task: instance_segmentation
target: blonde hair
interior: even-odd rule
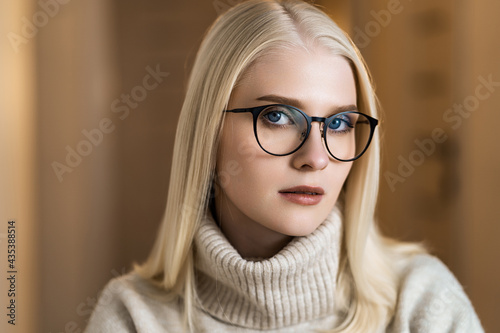
[[[310,4],[295,0],[249,0],[233,8],[217,19],[206,35],[198,52],[190,78],[177,129],[166,211],[155,243],[146,263],[135,267],[136,272],[145,278],[156,280],[174,296],[181,296],[183,301],[185,323],[191,331],[195,326],[194,302],[196,297],[193,257],[193,237],[207,208],[210,189],[214,176],[215,160],[224,112],[234,87],[251,64],[267,53],[280,48],[309,48],[319,45],[328,49],[334,54],[344,56],[350,63],[356,80],[358,96],[358,109],[362,112],[378,118],[377,101],[367,68],[358,50],[347,35],[324,13]],[[374,219],[378,190],[380,159],[379,155],[380,147],[378,131],[376,131],[372,143],[362,158],[354,163],[344,187],[344,226],[341,256],[337,285],[337,305],[344,315],[341,325],[328,332],[371,332],[384,330],[394,313],[398,289],[398,274],[396,262],[423,250],[417,245],[400,243],[384,238],[376,227]]]

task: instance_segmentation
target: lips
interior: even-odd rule
[[[293,203],[304,205],[315,205],[321,202],[322,198],[323,198],[324,192],[323,188],[319,187],[307,186],[296,186],[288,189],[280,190],[279,193],[281,197]]]

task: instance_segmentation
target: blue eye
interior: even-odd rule
[[[277,122],[281,119],[282,115],[282,113],[274,111],[265,115],[269,121],[273,122]]]
[[[279,108],[273,107],[275,108],[273,108],[269,110],[265,110],[261,115],[267,122],[273,125],[279,125],[283,126],[286,125],[290,125],[294,123],[291,116],[289,115],[290,111],[286,109],[277,107]]]
[[[328,128],[328,129],[333,131],[336,132],[341,132],[348,131],[353,127],[349,118],[350,117],[344,116],[346,115],[342,115],[335,118],[329,123]]]

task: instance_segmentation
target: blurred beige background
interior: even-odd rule
[[[1,263],[0,308],[7,306],[7,220],[17,220],[17,289],[16,326],[8,325],[2,309],[0,332],[82,332],[101,288],[110,279],[127,271],[133,261],[143,261],[151,246],[165,205],[175,128],[189,70],[204,32],[218,15],[240,0],[135,1],[101,0],[72,1],[67,0],[1,0],[0,7],[0,253]],[[500,175],[499,133],[500,117],[500,63],[499,22],[500,2],[465,0],[375,0],[329,1],[317,1],[354,38],[371,69],[384,112],[381,126],[384,142],[379,215],[380,225],[387,234],[406,240],[425,241],[457,276],[473,303],[487,332],[500,332],[500,266]]]

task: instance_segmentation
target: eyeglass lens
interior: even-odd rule
[[[305,139],[307,134],[307,120],[303,114],[294,108],[279,105],[277,106],[271,106],[263,110],[259,115],[256,124],[256,130],[257,138],[262,148],[271,154],[280,155],[285,155],[290,153],[297,149]],[[371,129],[369,120],[362,114],[354,112],[342,112],[332,118],[327,120],[325,125],[321,124],[324,137],[326,141],[327,148],[332,156],[340,160],[349,160],[358,157],[364,151],[368,144],[370,136]]]

